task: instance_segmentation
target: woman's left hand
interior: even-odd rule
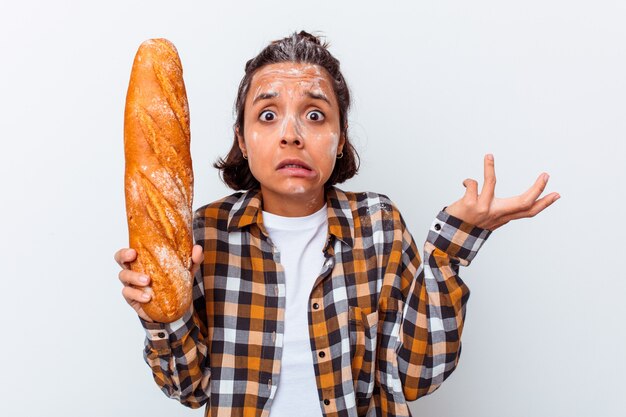
[[[484,159],[484,183],[480,194],[478,194],[478,184],[476,180],[469,178],[462,183],[466,188],[465,194],[461,199],[446,207],[445,211],[451,215],[476,226],[492,231],[514,219],[532,217],[542,211],[561,197],[556,191],[537,200],[544,190],[549,178],[548,173],[542,173],[531,188],[522,194],[509,198],[494,198],[496,180],[493,155],[487,154]]]

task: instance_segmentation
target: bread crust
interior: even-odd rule
[[[151,319],[157,322],[168,323],[180,318],[190,307],[192,297],[191,254],[193,245],[192,224],[193,174],[190,150],[190,133],[188,104],[180,59],[174,45],[166,39],[151,39],[142,43],[135,56],[126,98],[124,122],[125,178],[125,195],[130,247],[137,251],[137,259],[130,265],[133,271],[145,273],[150,277],[153,294],[151,301],[142,305],[143,309]]]

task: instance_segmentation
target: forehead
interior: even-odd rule
[[[314,64],[304,63],[283,62],[263,66],[255,73],[251,81],[250,96],[254,97],[261,92],[266,92],[266,90],[278,90],[286,88],[292,89],[313,90],[319,89],[328,93],[332,93],[332,82],[328,73],[323,67]]]

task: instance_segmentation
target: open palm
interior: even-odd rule
[[[533,217],[560,198],[559,193],[553,192],[539,199],[545,188],[549,178],[548,173],[542,173],[527,191],[517,196],[508,198],[495,198],[496,175],[493,155],[487,154],[484,159],[484,183],[479,195],[478,184],[476,180],[469,178],[463,181],[466,191],[464,196],[446,208],[446,212],[466,222],[485,229],[494,230],[514,219]]]

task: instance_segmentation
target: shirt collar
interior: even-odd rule
[[[351,247],[353,247],[354,237],[354,222],[350,202],[345,192],[333,186],[326,190],[327,213],[329,234],[334,236]],[[264,235],[269,236],[263,224],[262,215],[262,194],[260,188],[243,192],[230,211],[227,228],[228,232],[243,228],[252,224],[257,224]]]
[[[230,211],[229,215],[227,231],[231,232],[235,230],[240,229],[254,223],[262,222],[261,217],[262,197],[260,189],[253,189],[241,194],[234,204]],[[265,232],[264,228],[261,229],[266,233]]]
[[[354,241],[354,219],[353,219],[351,203],[345,192],[333,186],[328,189],[326,193],[328,216],[329,234],[334,236],[351,247],[353,247]]]

